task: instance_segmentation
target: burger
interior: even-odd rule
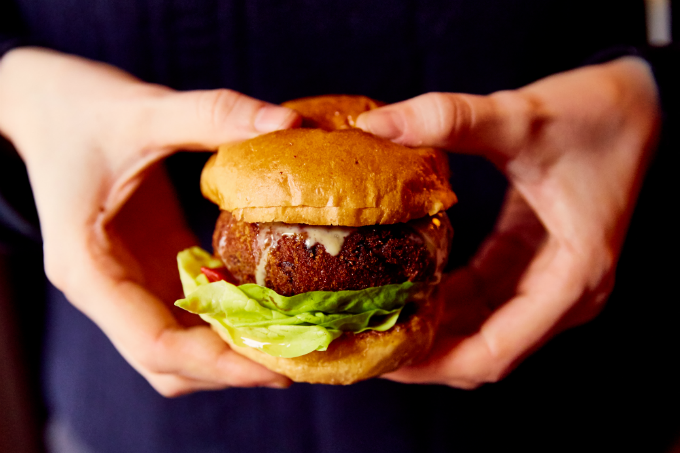
[[[452,229],[444,211],[457,201],[450,187],[447,158],[442,151],[430,148],[406,148],[353,127],[358,114],[380,106],[377,102],[362,96],[323,96],[293,101],[283,104],[298,111],[304,119],[301,128],[277,131],[235,144],[224,145],[208,160],[201,177],[201,192],[221,208],[213,239],[214,255],[195,247],[179,253],[178,260],[185,298],[176,302],[179,307],[202,316],[234,350],[298,382],[349,384],[391,371],[425,357],[432,345],[441,308],[432,296],[447,260]]]

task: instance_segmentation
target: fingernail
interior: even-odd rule
[[[370,133],[389,139],[394,139],[400,137],[403,133],[404,126],[402,116],[388,110],[374,110],[374,111],[363,113],[357,118],[356,126]]]
[[[254,121],[254,126],[256,130],[263,133],[270,132],[290,126],[292,121],[295,116],[295,112],[287,108],[274,105],[267,105],[259,109]]]

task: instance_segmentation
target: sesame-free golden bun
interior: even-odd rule
[[[323,225],[359,226],[400,223],[436,214],[457,202],[449,184],[448,160],[442,151],[430,148],[406,148],[353,127],[358,114],[383,105],[367,97],[331,95],[295,100],[284,104],[300,113],[303,118],[302,128],[272,132],[240,143],[223,145],[205,166],[201,179],[201,189],[204,195],[239,220],[250,223],[275,222]],[[235,345],[224,329],[214,328],[235,351],[297,382],[333,384],[350,384],[386,373],[423,359],[432,347],[442,306],[429,295],[435,289],[429,285],[416,299],[409,301],[415,311],[384,332],[345,333],[331,343],[326,351],[317,351],[295,358],[273,357],[257,349]]]
[[[287,103],[303,113],[303,123],[338,129],[304,128],[276,131],[240,143],[223,145],[207,164],[201,178],[201,188],[204,195],[239,220],[250,222],[276,222],[327,225],[357,226],[398,223],[435,214],[450,207],[457,200],[448,183],[449,174],[447,158],[442,151],[431,148],[408,148],[352,127],[354,119],[363,111],[378,107],[378,103],[365,97],[337,96],[337,103],[331,102],[335,97],[324,96],[319,98],[308,98]]]

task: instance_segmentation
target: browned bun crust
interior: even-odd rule
[[[319,129],[292,129],[273,132],[241,143],[222,146],[206,165],[201,178],[201,188],[205,196],[220,206],[222,210],[231,211],[236,219],[248,222],[274,222],[353,226],[399,223],[434,214],[451,206],[457,200],[448,183],[448,163],[443,152],[429,148],[410,149],[356,129],[333,131],[329,132]]]
[[[273,132],[236,144],[223,145],[207,164],[201,178],[201,188],[204,195],[239,220],[250,222],[274,222],[353,226],[399,223],[434,214],[450,207],[457,200],[448,183],[449,174],[447,158],[442,151],[430,148],[411,149],[354,128],[328,131],[321,129],[300,128]],[[328,127],[340,127],[357,113],[379,104],[367,102],[365,97],[339,96],[325,96],[289,102],[291,106],[314,117],[304,117]],[[340,124],[332,123],[336,113],[329,119],[317,111],[322,107],[330,112],[338,112],[337,118],[344,118]]]
[[[411,315],[407,321],[398,323],[391,329],[385,332],[369,331],[358,334],[344,334],[332,342],[326,351],[315,351],[300,357],[290,358],[273,357],[254,348],[235,345],[227,333],[223,329],[213,327],[216,332],[237,352],[296,382],[302,382],[341,385],[347,385],[393,371],[403,366],[422,360],[430,350],[437,330],[440,305],[428,300],[419,303],[417,312]]]

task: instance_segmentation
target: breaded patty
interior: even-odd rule
[[[338,252],[330,243],[331,254],[321,242],[311,241],[304,225],[295,226],[247,223],[235,220],[229,212],[223,211],[218,220],[213,239],[214,250],[234,277],[241,283],[258,283],[274,290],[281,295],[289,296],[305,292],[323,290],[329,291],[354,290],[409,281],[426,281],[432,279],[437,269],[436,255],[422,234],[422,228],[416,228],[414,223],[369,226],[339,229],[344,239],[338,241],[341,246]],[[450,225],[447,220],[439,236],[451,237]]]

